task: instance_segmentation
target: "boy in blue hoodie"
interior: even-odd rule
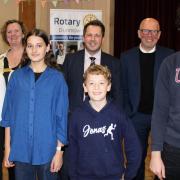
[[[125,180],[131,180],[135,176],[140,164],[141,150],[139,141],[134,129],[126,115],[114,105],[113,101],[106,98],[107,93],[111,90],[111,75],[108,68],[100,65],[91,65],[84,74],[84,92],[88,94],[89,98],[84,101],[83,105],[76,109],[72,114],[70,118],[69,137],[69,163],[70,161],[69,173],[72,180],[119,180],[123,176]],[[125,164],[124,153],[125,152],[127,161]],[[123,141],[125,150],[123,151],[122,145]]]

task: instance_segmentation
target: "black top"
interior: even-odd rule
[[[3,75],[5,79],[5,80],[7,86],[8,80],[9,75],[12,69],[13,70],[14,70],[18,68],[18,66],[10,69],[9,66],[7,57],[5,57],[4,60],[4,71]]]
[[[153,81],[154,77],[154,70],[155,56],[155,52],[153,53],[142,53],[141,50],[139,54],[140,56],[140,72],[141,84],[141,88],[140,101],[138,111],[147,114],[152,114],[153,105],[154,93]]]
[[[39,72],[41,73],[34,73],[35,77],[35,81],[37,81],[39,77],[40,77],[43,72]]]

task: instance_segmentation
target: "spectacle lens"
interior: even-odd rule
[[[161,31],[157,30],[152,30],[144,29],[140,29],[140,30],[144,35],[153,34],[151,35],[156,35]]]

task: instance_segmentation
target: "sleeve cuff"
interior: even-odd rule
[[[3,127],[10,127],[10,125],[9,121],[2,120],[1,122],[0,120],[0,126]]]

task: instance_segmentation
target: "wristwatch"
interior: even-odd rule
[[[64,151],[65,147],[64,149],[64,146],[57,146],[56,149],[56,151]]]

